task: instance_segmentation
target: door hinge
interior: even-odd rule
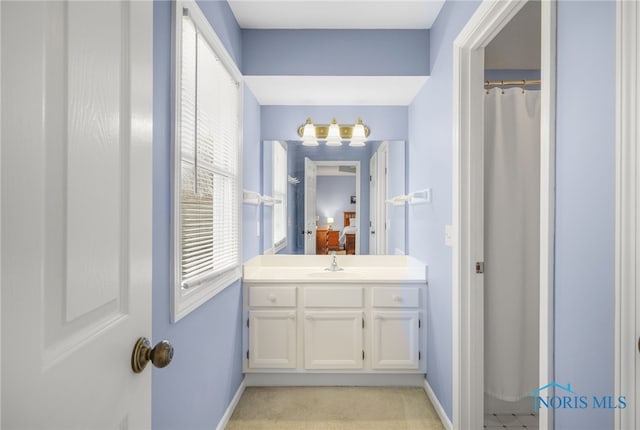
[[[249,360],[249,356],[250,356],[249,350],[247,350],[246,356],[247,360]]]
[[[246,324],[249,329],[250,326],[250,319],[247,319],[247,323]]]
[[[362,351],[362,358],[364,361],[365,357],[365,353],[363,349]]]
[[[421,320],[420,319],[418,320],[419,324],[418,325],[420,329],[421,327]]]
[[[370,174],[370,182],[372,182],[372,177]]]
[[[475,265],[475,270],[476,274],[483,274],[484,272],[484,262],[476,262]]]
[[[362,327],[364,330],[365,326],[365,321],[363,317],[362,319]]]
[[[418,356],[420,362],[421,359],[421,352],[419,350]]]

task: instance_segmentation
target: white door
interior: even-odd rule
[[[376,228],[378,232],[377,237],[377,246],[378,254],[388,254],[390,253],[387,246],[389,229],[388,228],[389,217],[388,216],[388,206],[385,201],[389,198],[388,191],[388,143],[384,142],[378,150],[378,182],[377,186],[378,196],[378,209],[377,226]]]
[[[151,428],[151,370],[135,375],[131,365],[132,350],[138,337],[151,335],[152,172],[152,29],[153,9],[152,2],[1,2],[2,60],[2,328],[2,428],[110,429]]]
[[[305,194],[304,198],[305,230],[305,254],[316,255],[316,199],[317,166],[315,162],[306,157],[305,158]]]
[[[369,232],[370,236],[369,245],[369,254],[374,255],[378,254],[376,231],[378,220],[378,198],[379,194],[378,189],[378,164],[377,151],[370,159],[370,185],[369,189],[370,199],[369,224]]]
[[[305,369],[362,369],[364,360],[363,339],[363,317],[361,311],[306,311],[304,325],[304,351]]]
[[[250,311],[249,336],[250,345],[249,352],[249,368],[296,368],[296,309],[288,310],[254,310]]]
[[[372,312],[373,322],[372,353],[372,369],[418,369],[420,357],[419,346],[419,311],[408,311],[376,311]]]

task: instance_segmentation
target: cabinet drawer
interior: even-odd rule
[[[250,287],[249,292],[249,307],[296,307],[296,287]]]
[[[305,289],[304,296],[304,307],[323,307],[334,308],[357,307],[363,307],[363,294],[362,287],[354,287],[350,288],[338,287],[311,287]]]
[[[373,287],[372,292],[372,307],[419,307],[420,299],[419,300],[420,294],[419,288],[413,287]]]

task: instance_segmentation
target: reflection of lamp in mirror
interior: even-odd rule
[[[329,227],[330,231],[332,228],[332,226],[334,222],[334,218],[332,217],[327,217],[327,223]]]
[[[331,123],[329,127],[326,144],[328,146],[340,146],[342,145],[340,133],[340,129],[336,119],[334,118]]]

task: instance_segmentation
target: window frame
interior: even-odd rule
[[[176,322],[225,289],[241,279],[242,271],[242,182],[243,176],[242,163],[243,135],[243,81],[241,72],[195,1],[191,0],[177,0],[174,4],[174,18],[172,36],[173,53],[172,58],[173,77],[172,82],[173,109],[172,133],[173,137],[171,171],[171,249],[171,321]],[[236,263],[230,268],[205,279],[188,288],[182,288],[181,249],[182,244],[180,211],[181,201],[182,148],[180,135],[181,129],[181,112],[182,26],[183,10],[189,10],[189,15],[199,32],[203,36],[225,68],[238,85],[237,100],[238,111],[237,150],[236,165],[237,169],[236,194],[237,232],[238,255]]]

